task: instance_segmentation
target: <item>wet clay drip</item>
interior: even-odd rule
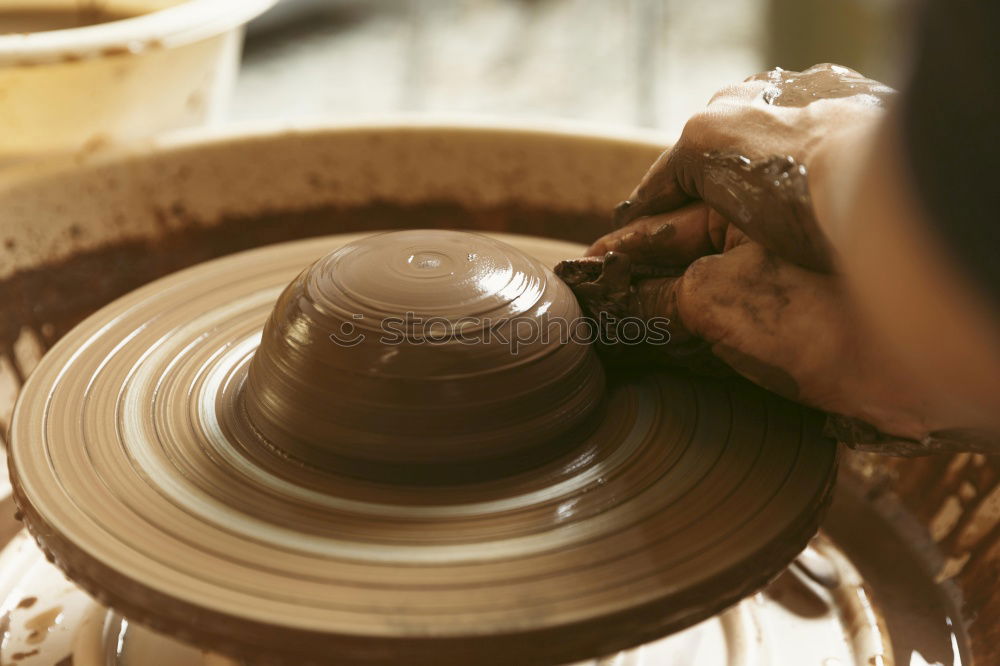
[[[558,328],[579,323],[582,314],[571,291],[546,267],[511,246],[485,236],[451,231],[415,230],[372,236],[335,250],[299,275],[282,293],[264,329],[261,345],[249,367],[245,404],[251,422],[270,444],[297,459],[321,467],[342,467],[346,461],[369,461],[368,472],[378,474],[377,463],[404,465],[410,478],[421,476],[415,466],[459,466],[458,480],[474,472],[467,463],[504,459],[530,451],[578,428],[599,403],[605,386],[602,368],[590,346],[581,341],[561,343]]]
[[[342,473],[337,468],[300,464],[266,441],[245,416],[247,375],[264,327],[283,289],[318,258],[360,239],[347,234],[268,247],[210,262],[158,281],[111,304],[64,337],[43,359],[24,388],[11,429],[11,463],[15,497],[28,525],[53,560],[88,591],[138,621],[219,651],[298,664],[325,663],[331,653],[357,663],[464,664],[563,663],[635,645],[697,622],[760,587],[798,554],[814,531],[832,486],[836,447],[820,436],[816,415],[740,381],[700,379],[674,373],[612,375],[595,423],[558,452],[522,470],[477,483],[419,485]],[[581,254],[580,245],[507,235],[501,239],[545,266]]]

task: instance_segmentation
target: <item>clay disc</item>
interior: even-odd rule
[[[536,469],[478,484],[420,487],[362,481],[299,465],[263,444],[244,418],[238,398],[263,325],[278,294],[306,265],[358,235],[342,235],[267,247],[202,264],[150,284],[99,311],[62,339],[45,357],[22,390],[11,428],[11,467],[17,501],[34,536],[58,565],[87,590],[131,618],[207,647],[269,663],[494,664],[560,663],[613,652],[697,622],[745,596],[782,569],[807,544],[829,495],[836,465],[836,446],[820,436],[818,420],[810,413],[740,381],[698,379],[664,372],[609,377],[608,399],[598,425],[570,451]],[[582,252],[578,245],[524,237],[496,235],[549,265]]]

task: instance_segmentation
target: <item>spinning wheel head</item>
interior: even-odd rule
[[[71,578],[130,618],[222,652],[288,664],[328,663],[331,654],[349,664],[560,664],[641,643],[697,622],[760,587],[798,554],[814,531],[834,479],[836,452],[813,414],[740,381],[707,380],[660,372],[604,377],[590,349],[578,344],[527,343],[515,357],[504,345],[485,343],[464,348],[416,344],[416,336],[396,345],[366,340],[351,347],[329,339],[332,333],[404,312],[440,315],[439,328],[454,334],[465,315],[535,321],[579,314],[568,290],[543,267],[580,254],[580,246],[526,237],[489,238],[441,232],[408,232],[360,242],[358,236],[336,236],[271,246],[202,264],[150,284],[97,312],[64,337],[44,358],[21,391],[11,427],[10,456],[15,495],[31,533]],[[409,483],[439,470],[442,483]]]

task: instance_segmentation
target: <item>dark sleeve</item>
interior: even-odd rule
[[[904,142],[912,169],[912,177],[937,234],[994,303],[1000,305],[1000,119],[1000,0],[928,0],[923,8],[911,81],[904,93],[902,114]]]

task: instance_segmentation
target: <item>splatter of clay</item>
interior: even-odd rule
[[[61,606],[56,606],[32,617],[25,622],[25,628],[30,632],[27,638],[28,644],[37,644],[42,643],[51,631],[60,623],[63,614],[63,610]]]

